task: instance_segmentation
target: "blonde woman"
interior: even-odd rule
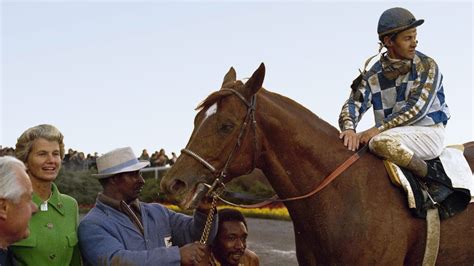
[[[38,211],[30,221],[30,237],[12,245],[14,259],[21,265],[81,265],[77,235],[78,217],[78,206],[76,200],[69,196],[60,193],[54,182],[59,172],[64,154],[63,136],[59,130],[51,125],[40,125],[27,129],[18,139],[16,145],[16,157],[24,162],[34,191],[33,202],[38,206]]]

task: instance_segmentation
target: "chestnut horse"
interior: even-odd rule
[[[256,167],[262,170],[280,198],[300,196],[309,192],[352,154],[341,142],[338,130],[299,104],[290,99],[262,88],[265,72],[263,63],[245,84],[237,80],[233,67],[225,76],[222,89],[211,94],[198,107],[199,111],[194,120],[194,130],[184,151],[161,182],[161,189],[177,201],[182,208],[188,208],[196,198],[196,189],[200,183],[212,184],[216,173],[225,172],[224,182],[247,173]],[[426,235],[426,220],[411,217],[405,194],[391,184],[382,160],[367,152],[357,161],[325,188],[311,197],[285,203],[293,221],[296,244],[297,258],[300,265],[332,264],[348,265],[420,265],[423,258]],[[474,265],[474,209],[471,203],[464,212],[441,222],[441,238],[437,264],[442,265]],[[465,154],[472,170],[474,166],[474,141],[465,145]]]

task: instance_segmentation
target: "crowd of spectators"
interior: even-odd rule
[[[74,150],[69,148],[63,159],[62,165],[66,170],[77,171],[81,171],[93,169],[97,169],[96,160],[98,156],[99,156],[97,152],[87,154],[87,156],[82,152]],[[146,149],[144,149],[138,160],[150,161],[150,167],[169,166],[173,165],[177,159],[176,153],[172,152],[170,158],[166,153],[164,149],[160,149],[159,151],[155,151],[150,157]],[[0,146],[0,157],[8,155],[11,156],[15,156],[15,149],[11,147],[4,147]]]
[[[14,158],[15,154],[15,149],[10,147],[2,147],[0,144],[0,157],[3,156],[13,156]]]
[[[94,169],[97,169],[96,160],[98,156],[98,154],[96,151],[93,155],[91,154],[87,154],[87,156],[82,152],[77,151],[70,148],[63,158],[63,166],[66,170],[79,171]]]
[[[167,166],[167,165],[171,166],[172,165],[176,162],[177,158],[176,154],[173,151],[171,154],[171,158],[167,155],[164,149],[160,149],[159,151],[155,151],[151,156],[149,155],[147,150],[143,149],[142,153],[138,159],[141,160],[146,161],[150,161],[150,166],[153,167]]]

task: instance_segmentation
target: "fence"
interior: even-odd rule
[[[168,166],[161,166],[159,167],[149,167],[141,169],[142,174],[143,173],[152,172],[154,173],[154,177],[155,179],[159,179],[161,174],[162,175],[163,175],[172,167]]]

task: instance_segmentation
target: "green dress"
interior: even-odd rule
[[[56,185],[52,182],[52,193],[47,205],[47,211],[41,211],[41,203],[43,202],[34,192],[33,201],[38,207],[38,212],[33,215],[29,223],[30,235],[28,238],[15,243],[10,246],[15,262],[21,265],[49,266],[58,265],[81,265],[81,258],[78,243],[77,232],[77,228],[79,220],[77,200],[67,195],[60,193]]]

